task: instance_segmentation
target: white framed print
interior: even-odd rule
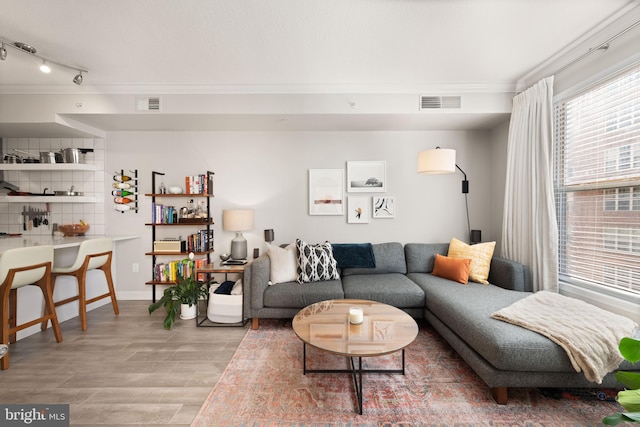
[[[389,196],[372,196],[372,218],[394,218],[396,206],[395,205],[395,197]]]
[[[344,173],[344,169],[309,169],[309,215],[344,215],[343,193]]]
[[[386,192],[386,161],[347,161],[347,192]]]
[[[347,217],[348,223],[369,223],[370,211],[370,198],[367,196],[348,196],[348,213]]]

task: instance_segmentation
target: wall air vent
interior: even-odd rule
[[[136,98],[136,111],[148,111],[152,112],[161,110],[160,97],[142,97],[140,98]]]
[[[461,108],[461,96],[420,96],[420,110],[429,109],[456,109]]]

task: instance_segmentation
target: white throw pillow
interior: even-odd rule
[[[297,277],[297,250],[296,245],[292,243],[284,248],[274,245],[268,244],[268,255],[270,259],[270,285],[286,282],[296,281]]]
[[[230,295],[242,295],[243,291],[243,286],[242,279],[238,279],[232,288]]]

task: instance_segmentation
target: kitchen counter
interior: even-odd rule
[[[116,242],[138,238],[141,236],[125,235],[89,235],[85,236],[62,237],[44,236],[30,236],[0,237],[0,254],[5,251],[11,249],[23,247],[27,247],[45,245],[52,245],[55,250],[60,249],[78,247],[82,241],[99,238],[110,237]]]

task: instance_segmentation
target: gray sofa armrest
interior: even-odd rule
[[[247,265],[244,271],[244,286],[249,288],[250,300],[250,310],[264,308],[264,293],[269,285],[268,283],[270,279],[270,259],[266,253],[265,253]]]
[[[532,292],[532,286],[530,278],[530,273],[528,267],[518,262],[494,256],[491,261],[490,270],[488,280],[491,284],[507,289],[524,292]]]

